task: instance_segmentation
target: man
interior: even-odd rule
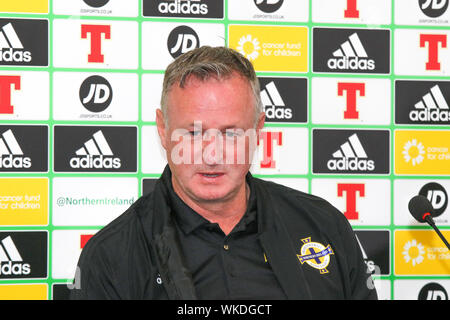
[[[164,79],[161,106],[157,112],[156,123],[162,146],[166,151],[168,164],[151,194],[142,197],[121,216],[97,233],[84,248],[78,266],[79,289],[73,290],[72,298],[81,299],[376,299],[376,294],[352,229],[344,216],[324,200],[280,185],[253,178],[249,172],[257,134],[265,126],[258,81],[251,63],[240,54],[228,48],[201,47],[184,54],[167,67]]]

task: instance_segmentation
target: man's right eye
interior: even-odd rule
[[[201,131],[196,130],[198,131],[193,130],[195,131],[189,131],[189,133],[191,136],[196,137],[201,136]]]

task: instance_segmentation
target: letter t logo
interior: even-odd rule
[[[344,213],[345,217],[349,220],[356,220],[359,218],[359,214],[356,210],[356,194],[358,191],[361,198],[365,196],[365,184],[348,184],[338,184],[338,197],[342,197],[344,192],[346,193],[346,210]]]
[[[443,49],[447,47],[447,34],[420,34],[420,48],[424,48],[426,43],[428,43],[428,61],[426,64],[426,70],[441,70],[441,66],[439,62],[438,51],[438,45],[440,42]]]
[[[11,104],[11,89],[12,89],[11,85],[14,85],[15,90],[20,90],[21,79],[20,76],[0,76],[0,114],[13,114],[13,107]]]
[[[344,13],[344,17],[347,18],[359,18],[359,11],[357,8],[357,0],[347,0],[347,8]]]
[[[101,49],[102,39],[102,34],[104,34],[106,39],[110,39],[111,35],[110,29],[110,25],[81,25],[81,35],[82,39],[86,39],[89,32],[90,34],[91,53],[88,56],[88,62],[99,63],[104,63],[104,56]]]
[[[356,94],[358,91],[363,98],[365,95],[365,83],[338,83],[338,95],[343,96],[345,90],[346,94],[346,109],[344,112],[344,119],[359,119],[359,114],[356,108],[356,102],[357,98]]]
[[[261,168],[275,168],[276,161],[273,159],[274,153],[274,151],[273,144],[275,140],[280,147],[282,144],[282,132],[261,132],[261,137],[263,141],[263,161],[260,162]],[[258,140],[258,146],[259,144],[259,138]]]

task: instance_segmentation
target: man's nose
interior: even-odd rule
[[[208,165],[215,165],[223,163],[223,140],[222,136],[220,132],[216,132],[212,134],[206,134],[203,141],[203,145],[202,158],[204,163]]]

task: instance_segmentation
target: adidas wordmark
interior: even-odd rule
[[[356,133],[348,137],[348,141],[341,145],[337,151],[333,153],[333,158],[327,162],[327,166],[329,170],[338,171],[348,170],[355,171],[372,171],[375,169],[375,165],[374,161],[369,159]]]

